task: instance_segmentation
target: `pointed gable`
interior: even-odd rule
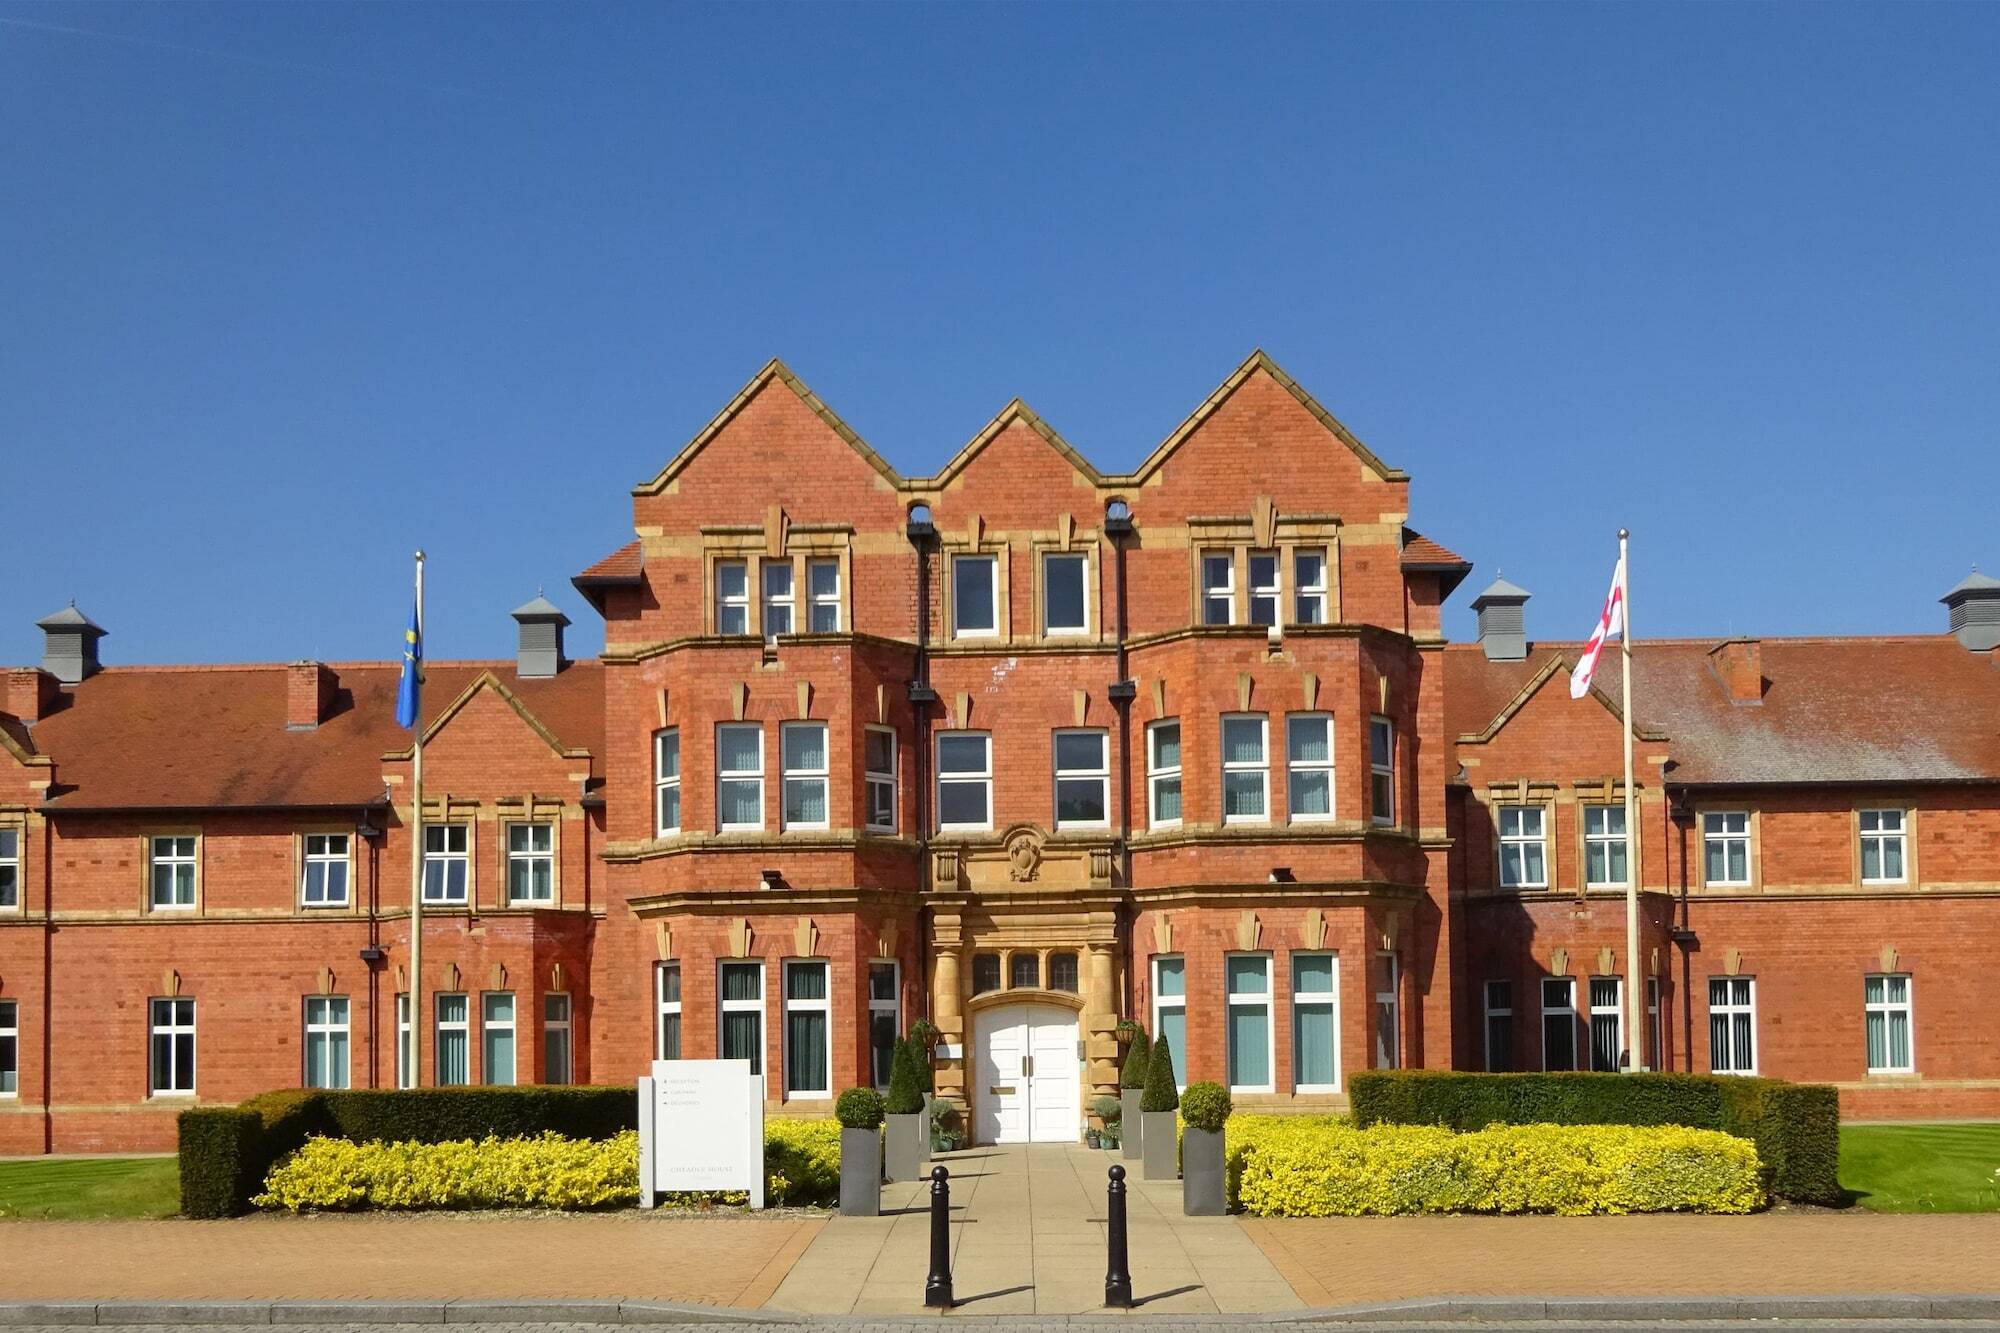
[[[1104,475],[1020,398],[1015,397],[929,481],[940,489],[947,487],[990,447],[1003,437],[1016,436],[1021,443],[1037,439],[1067,464],[1068,468],[1094,486],[1103,483]]]
[[[1484,726],[1482,730],[1458,735],[1458,744],[1485,744],[1500,734],[1516,716],[1527,710],[1546,692],[1550,682],[1560,678],[1565,688],[1548,696],[1556,708],[1583,706],[1585,699],[1570,699],[1567,688],[1574,668],[1566,655],[1552,654]],[[1594,683],[1584,696],[1595,703],[1612,725],[1614,737],[1619,723],[1619,705]],[[1666,739],[1665,734],[1640,722],[1634,729],[1635,737],[1644,740],[1660,741]]]

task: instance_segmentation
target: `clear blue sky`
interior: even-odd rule
[[[930,472],[1017,393],[1106,470],[1138,461],[1251,350],[1262,345],[1413,482],[1413,523],[1478,564],[1448,623],[1468,634],[1470,595],[1498,570],[1532,590],[1531,633],[1581,637],[1598,610],[1621,522],[1635,529],[1634,617],[1641,635],[1941,630],[1939,596],[1976,561],[2000,571],[2000,6],[970,6],[0,5],[0,662],[37,659],[35,620],[72,598],[110,630],[113,662],[389,657],[399,646],[413,547],[431,551],[431,652],[496,657],[512,652],[510,609],[545,584],[588,651],[602,636],[568,576],[630,537],[629,486],[652,473],[772,354],[780,355],[900,469]]]

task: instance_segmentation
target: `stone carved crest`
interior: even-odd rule
[[[1034,830],[1022,829],[1009,836],[1006,842],[1006,849],[1010,867],[1010,876],[1013,881],[1025,883],[1034,881],[1042,860],[1042,839]]]

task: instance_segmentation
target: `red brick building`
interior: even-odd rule
[[[659,1055],[757,1059],[775,1112],[823,1114],[841,1087],[885,1080],[886,1040],[923,1015],[942,1031],[937,1078],[983,1138],[1074,1138],[1094,1096],[1114,1089],[1121,1018],[1170,1035],[1182,1078],[1227,1081],[1248,1106],[1336,1106],[1348,1071],[1376,1065],[1541,1068],[1616,1064],[1623,1048],[1624,872],[1639,869],[1649,1010],[1643,1064],[1835,1081],[1853,1114],[2000,1115],[2000,1052],[1983,1031],[2000,995],[1976,948],[2000,933],[2000,582],[1975,575],[1947,596],[1951,632],[1923,638],[1641,643],[1636,652],[1638,826],[1625,837],[1616,693],[1568,697],[1577,645],[1529,641],[1522,590],[1498,582],[1479,597],[1480,642],[1446,645],[1439,611],[1471,566],[1410,527],[1409,483],[1260,353],[1237,370],[1132,474],[1103,475],[1021,402],[1010,404],[932,478],[903,477],[775,361],[633,496],[635,538],[573,581],[607,626],[599,661],[564,660],[561,611],[539,599],[521,608],[517,661],[429,664],[426,680],[420,1082],[628,1081]],[[99,628],[72,608],[46,620],[44,665],[9,670],[0,702],[0,1153],[165,1147],[178,1108],[296,1085],[394,1086],[409,985],[410,734],[394,726],[395,663],[159,668],[99,666]]]

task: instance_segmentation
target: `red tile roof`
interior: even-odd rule
[[[1709,663],[1713,641],[1639,641],[1633,649],[1637,722],[1665,733],[1674,766],[1669,781],[1693,784],[1754,784],[2000,781],[2000,663],[1990,653],[1972,653],[1949,635],[1934,636],[1764,639],[1758,642],[1761,672],[1768,685],[1759,703],[1734,703]],[[1524,661],[1488,661],[1477,644],[1453,645],[1445,654],[1446,728],[1453,739],[1483,731],[1553,657],[1575,663],[1581,643],[1534,643]],[[1613,644],[1595,683],[1616,704],[1622,687]],[[1544,688],[1567,691],[1567,675],[1559,672]],[[1595,701],[1576,701],[1575,707],[1600,707]]]
[[[1450,566],[1471,570],[1471,563],[1437,542],[1408,527],[1404,528],[1404,543],[1400,562],[1406,566]]]
[[[575,579],[593,582],[625,582],[639,578],[643,570],[643,555],[640,541],[634,540],[603,558],[577,575]]]

